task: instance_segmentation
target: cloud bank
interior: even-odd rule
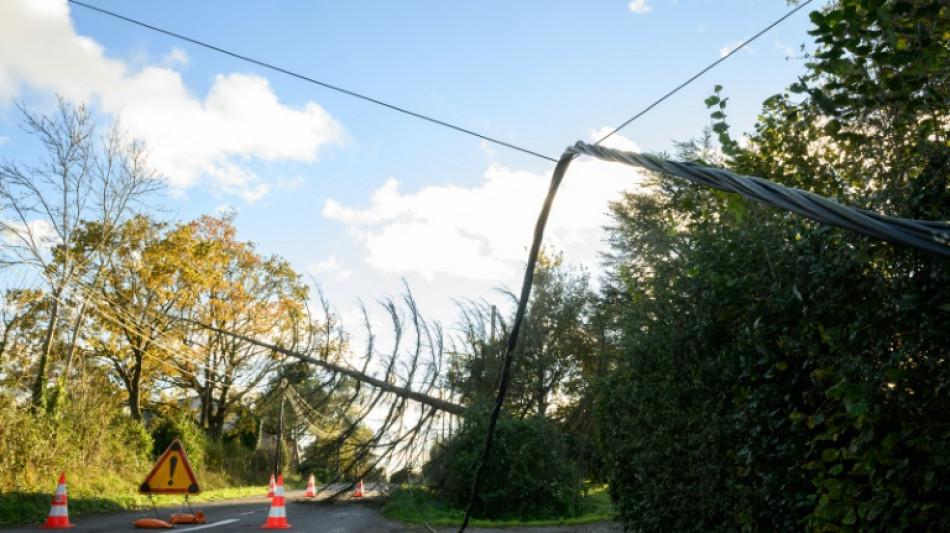
[[[217,191],[253,202],[268,193],[274,185],[247,168],[248,160],[314,162],[325,147],[342,144],[344,127],[315,102],[293,107],[281,103],[264,77],[234,73],[217,75],[205,96],[191,94],[177,69],[189,65],[186,51],[173,47],[156,64],[134,65],[108,57],[102,45],[75,32],[66,0],[3,0],[0,4],[0,100],[20,97],[27,90],[59,94],[70,99],[94,104],[101,110],[121,117],[122,126],[134,137],[144,141],[151,152],[150,162],[166,176],[173,191],[182,192],[204,180],[211,180]]]
[[[471,187],[448,185],[426,187],[414,192],[403,191],[399,180],[391,178],[375,191],[366,206],[347,206],[333,199],[325,201],[323,215],[344,225],[356,242],[363,247],[367,264],[381,273],[399,275],[419,274],[430,280],[438,276],[485,280],[504,280],[521,272],[539,211],[549,185],[550,175],[537,174],[494,164],[487,168],[476,185]],[[630,167],[581,157],[571,164],[555,200],[545,235],[546,244],[560,250],[571,249],[567,262],[595,267],[604,235],[603,227],[609,223],[608,202],[618,198],[621,191],[636,188],[642,181],[642,174]],[[636,144],[615,135],[607,145],[637,152]],[[591,132],[591,139],[601,138],[609,129]]]

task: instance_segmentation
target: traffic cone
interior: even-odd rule
[[[75,527],[75,524],[70,524],[68,520],[68,512],[65,473],[61,473],[55,494],[52,499],[52,506],[46,524],[40,527],[42,529],[59,529]]]
[[[271,498],[275,496],[275,478],[273,474],[272,475],[270,479],[269,488],[269,489],[266,497]]]
[[[315,480],[313,474],[311,474],[308,481],[308,485],[305,496],[310,498],[315,497]]]
[[[363,497],[363,483],[361,478],[360,478],[357,483],[356,488],[352,496],[358,498]]]
[[[292,527],[286,520],[285,500],[284,495],[282,475],[277,478],[277,484],[275,489],[275,493],[266,523],[260,529],[288,529]]]

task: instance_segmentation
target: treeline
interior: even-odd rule
[[[174,438],[186,439],[192,460],[213,484],[264,483],[272,469],[274,438],[262,443],[262,436],[276,434],[280,405],[273,400],[293,385],[299,403],[321,405],[322,428],[344,423],[353,414],[334,397],[352,389],[352,380],[334,380],[332,392],[325,387],[326,374],[306,365],[292,365],[278,351],[240,340],[230,332],[324,359],[338,358],[348,347],[334,315],[325,305],[323,315],[308,313],[309,291],[303,280],[282,257],[260,255],[252,243],[237,240],[232,214],[205,216],[190,222],[169,223],[159,220],[161,180],[147,165],[143,148],[114,128],[102,133],[93,123],[88,108],[61,100],[55,113],[45,117],[22,107],[24,129],[45,149],[37,162],[5,160],[0,167],[0,220],[3,291],[0,309],[0,447],[0,493],[45,488],[60,470],[92,473],[90,483],[121,489],[134,488],[150,462]],[[284,454],[288,464],[302,462],[304,416],[290,411],[285,431],[294,447]],[[356,427],[332,441],[338,448],[361,431]],[[353,451],[336,450],[337,463]],[[71,483],[82,487],[85,481],[77,475]]]

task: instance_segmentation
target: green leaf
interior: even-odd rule
[[[839,457],[840,453],[838,448],[826,448],[822,453],[822,460],[825,462],[832,462],[836,461]]]
[[[846,406],[847,411],[849,415],[856,417],[866,415],[868,410],[868,405],[864,402],[858,402],[854,403],[851,403]]]
[[[836,135],[841,129],[842,125],[840,121],[836,119],[833,119],[826,124],[824,128],[824,132],[829,135],[832,136]]]

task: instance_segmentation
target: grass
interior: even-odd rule
[[[464,518],[464,509],[453,507],[426,489],[418,486],[411,487],[404,485],[394,491],[383,508],[383,514],[388,518],[406,523],[421,524],[426,522],[434,526],[458,526]],[[605,485],[589,485],[581,499],[579,507],[581,512],[576,516],[551,519],[523,521],[519,520],[497,520],[471,519],[469,524],[475,527],[491,527],[498,528],[520,526],[536,527],[570,525],[581,525],[609,521],[613,520],[610,501]]]

